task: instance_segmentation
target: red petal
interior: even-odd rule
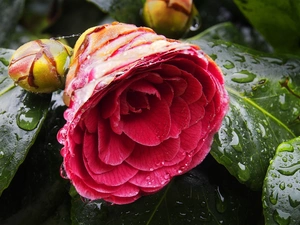
[[[201,81],[201,85],[200,82],[195,77],[188,73],[183,71],[184,72],[182,72],[184,76],[183,77],[186,81],[188,86],[186,89],[186,90],[183,95],[181,95],[182,98],[189,104],[190,104],[198,100],[202,95],[202,89],[203,85]]]
[[[90,134],[89,132],[85,132],[84,137],[83,150],[83,154],[85,166],[89,173],[90,174],[101,174],[109,171],[113,169],[113,166],[108,165],[101,162],[98,156],[99,149],[98,148],[98,139],[97,134]]]
[[[123,134],[119,135],[111,131],[108,120],[105,120],[101,118],[99,118],[98,123],[98,145],[99,157],[105,164],[112,165],[118,165],[120,164],[130,155],[134,148],[135,144],[136,143],[127,137],[127,136]]]
[[[193,150],[196,148],[199,141],[201,137],[200,137],[202,129],[204,129],[205,132],[207,128],[206,127],[202,127],[202,124],[200,120],[199,122],[184,130],[183,130],[181,134],[180,133],[181,146],[184,150],[188,152]]]
[[[136,186],[130,183],[126,183],[122,185],[121,185],[119,189],[118,190],[113,192],[112,194],[113,196],[122,197],[133,197],[138,195],[140,191],[140,189]]]
[[[174,99],[172,105],[170,109],[171,115],[171,124],[170,137],[177,138],[183,129],[187,128],[190,122],[191,116],[190,112],[189,107],[185,101],[179,97],[175,98]]]
[[[150,171],[152,171],[160,167],[167,161],[172,161],[177,154],[179,150],[180,146],[180,140],[178,139],[168,139],[157,146],[153,146],[149,147],[150,146],[137,145],[132,153],[126,160],[126,162],[135,168],[139,170]]]
[[[216,92],[216,83],[215,85],[216,80],[214,79],[212,74],[209,73],[209,72],[198,66],[198,67],[194,75],[201,83],[203,88],[203,92],[206,97],[207,101],[210,102],[215,94]]]
[[[189,107],[191,115],[190,126],[193,125],[199,121],[202,120],[206,112],[205,111],[205,106],[207,103],[206,99],[204,95],[202,95],[202,96],[199,100],[195,102],[190,104]]]
[[[94,107],[91,109],[86,113],[85,113],[83,118],[82,119],[84,122],[86,128],[90,133],[94,133],[97,132],[97,120],[100,116],[100,111],[98,107]]]
[[[119,165],[114,167],[114,169],[108,172],[102,174],[96,175],[91,174],[92,178],[93,176],[94,181],[100,184],[103,184],[107,186],[115,187],[121,185],[125,183],[133,177],[135,176],[138,171],[138,170],[125,163],[123,163]]]
[[[124,133],[134,141],[140,144],[148,146],[154,146],[159,144],[168,137],[171,125],[171,121],[169,107],[167,103],[163,99],[159,100],[155,97],[149,96],[150,110],[143,110],[142,113],[126,115],[122,116],[122,120],[124,125],[123,128]]]

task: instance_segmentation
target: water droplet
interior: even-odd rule
[[[300,161],[297,162],[289,166],[285,167],[279,167],[278,172],[282,174],[283,175],[289,176],[294,175],[299,169],[300,171]]]
[[[249,180],[250,176],[250,172],[248,168],[243,164],[239,162],[238,164],[239,168],[238,173],[238,177],[241,181],[245,182]]]
[[[288,199],[289,197],[289,202],[292,207],[294,208],[300,205],[300,195],[299,194],[295,197],[298,197],[298,199],[296,199],[290,195],[289,195]],[[293,194],[295,194],[294,192]]]
[[[68,177],[64,167],[63,164],[60,166],[60,174],[62,178],[67,179],[68,179]]]
[[[230,143],[228,144],[231,146],[237,151],[240,152],[242,152],[242,146],[241,146],[238,134],[234,131],[232,133],[232,139]]]
[[[21,129],[29,131],[34,130],[37,126],[42,116],[42,112],[40,109],[36,108],[21,108],[17,116],[17,124]]]
[[[4,156],[4,152],[2,151],[0,151],[0,158],[3,158]]]
[[[278,150],[280,152],[293,152],[294,150],[294,149],[293,145],[292,145],[288,143],[283,143],[279,145]]]
[[[259,125],[260,133],[262,137],[263,138],[267,138],[265,127],[260,123],[257,125]]]
[[[231,80],[238,83],[248,83],[253,81],[256,77],[256,75],[246,70],[243,70],[239,72],[233,74]]]
[[[283,182],[282,181],[279,185],[280,189],[283,190],[285,189],[285,183]]]
[[[220,188],[221,187],[217,186],[216,191],[216,208],[218,212],[223,213],[226,211],[227,207],[227,202],[223,194],[221,193]]]
[[[189,29],[191,30],[189,31],[197,31],[201,26],[201,20],[199,15],[197,15],[193,17],[193,19],[192,24]]]
[[[281,209],[276,209],[278,210],[275,210],[273,214],[273,218],[278,224],[283,225],[289,225],[290,223],[290,214],[288,213],[286,213],[280,210]]]
[[[0,57],[0,62],[4,63],[2,64],[7,67],[9,65],[9,61],[2,57]]]
[[[271,203],[271,204],[276,205],[278,200],[278,193],[274,191],[273,190],[270,196],[269,195],[269,199]]]
[[[227,69],[233,69],[235,67],[234,63],[228,60],[226,60],[226,64],[222,65]]]
[[[241,55],[235,54],[236,58],[235,60],[239,62],[245,62],[246,61],[245,56]]]
[[[209,212],[201,211],[200,214],[199,219],[204,222],[207,222],[211,220],[211,214]]]
[[[282,94],[280,95],[279,96],[279,105],[281,110],[286,110],[290,109],[290,103],[289,105],[287,100],[286,102],[286,94]]]

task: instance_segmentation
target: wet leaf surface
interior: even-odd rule
[[[267,225],[277,224],[284,225],[298,225],[300,220],[300,149],[300,137],[299,137],[287,142],[284,142],[278,146],[275,156],[271,162],[264,182],[263,191],[263,197],[262,197],[264,209],[265,223]]]
[[[239,181],[256,190],[260,190],[263,182],[264,177],[270,161],[273,156],[278,145],[282,142],[293,138],[300,134],[300,123],[299,119],[300,107],[300,103],[298,93],[300,93],[300,80],[296,77],[300,76],[300,59],[295,57],[291,58],[280,56],[272,56],[268,54],[259,53],[244,47],[225,42],[221,40],[212,41],[194,40],[192,42],[197,44],[208,54],[215,60],[222,70],[225,76],[226,88],[230,96],[230,109],[216,138],[212,149],[211,154],[233,174]]]
[[[13,81],[7,76],[7,70],[8,62],[13,51],[1,49],[0,52],[0,103],[1,101],[0,110],[0,187],[0,195],[6,187],[7,188],[19,167],[25,159],[26,156],[30,148],[33,144],[39,132],[46,115],[50,101],[50,95],[36,95],[29,93],[14,85]]]
[[[249,225],[260,224],[261,220],[260,212],[261,208],[256,206],[260,201],[260,193],[253,192],[247,189],[236,181],[224,168],[215,162],[213,158],[208,157],[201,165],[188,173],[182,176],[176,178],[164,189],[158,193],[153,195],[143,197],[133,204],[125,205],[109,205],[102,201],[85,201],[76,194],[72,201],[72,225],[88,225],[99,224],[99,221],[106,225],[132,224],[163,225],[169,224],[176,225],[188,224],[199,225],[232,224]]]

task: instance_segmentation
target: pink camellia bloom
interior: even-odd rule
[[[67,176],[81,196],[92,200],[100,198],[116,204],[124,204],[132,202],[144,195],[156,192],[164,187],[173,177],[184,173],[201,163],[209,152],[213,137],[220,127],[223,118],[228,108],[228,96],[224,86],[223,75],[215,62],[196,46],[178,41],[168,39],[163,36],[158,35],[148,28],[119,23],[114,23],[88,29],[77,41],[67,78],[64,100],[69,107],[65,112],[66,125],[58,132],[58,140],[63,146],[61,153],[63,157],[63,167]]]

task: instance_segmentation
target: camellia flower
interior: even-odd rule
[[[25,43],[25,44],[18,48],[12,56],[8,70],[9,75],[15,82],[17,84],[28,91],[38,93],[49,93],[63,88],[65,84],[65,77],[73,50],[68,46],[59,41],[52,39],[41,39]]]
[[[126,204],[134,201],[143,195],[156,192],[168,184],[172,177],[184,173],[198,165],[206,156],[209,152],[214,135],[218,130],[228,107],[228,96],[225,90],[223,76],[215,62],[196,46],[178,41],[168,39],[163,36],[158,35],[148,28],[119,23],[114,23],[88,29],[78,40],[75,46],[70,68],[67,78],[65,92],[65,103],[69,106],[64,115],[66,123],[58,134],[58,141],[64,145],[61,151],[65,173],[81,196],[92,200],[100,198],[116,204]]]

